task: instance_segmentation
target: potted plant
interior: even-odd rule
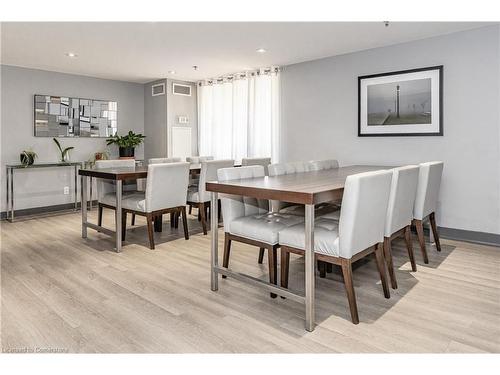
[[[67,147],[63,149],[59,141],[55,138],[53,138],[53,140],[56,144],[60,152],[60,162],[63,163],[67,162],[69,157],[69,151],[74,148],[73,146],[69,147]]]
[[[127,135],[123,136],[116,134],[112,137],[107,139],[107,145],[116,144],[119,148],[119,154],[120,158],[134,158],[135,147],[142,143],[145,136],[141,134],[137,134],[130,130]]]
[[[34,151],[30,150],[23,150],[21,154],[20,155],[20,160],[22,165],[24,166],[28,166],[32,165],[37,157],[37,155]]]

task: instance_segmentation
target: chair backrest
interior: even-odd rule
[[[135,167],[135,159],[116,159],[112,160],[95,160],[95,169],[118,168],[130,168]],[[114,181],[105,180],[101,179],[96,179],[96,184],[98,196],[98,199],[102,198],[105,194],[112,193],[116,191],[116,185]],[[129,187],[135,189],[135,184],[134,184]],[[127,190],[127,187],[123,186],[123,190]]]
[[[173,157],[171,158],[151,158],[148,160],[148,164],[153,164],[170,163],[181,162],[181,158],[179,157]]]
[[[271,177],[281,175],[291,174],[305,172],[309,171],[310,164],[308,162],[298,161],[300,162],[280,163],[270,164],[268,167],[268,175]],[[291,204],[274,200],[270,202],[272,207],[272,211],[275,212],[279,211],[279,210],[291,205]]]
[[[390,237],[392,234],[408,225],[410,225],[413,218],[413,210],[418,181],[419,167],[418,165],[403,166],[405,167],[394,168],[392,171],[392,180],[385,225],[385,237]]]
[[[268,167],[271,163],[271,158],[269,157],[265,157],[267,158],[243,158],[242,161],[242,166],[260,165],[264,167],[265,174],[268,175]]]
[[[196,164],[206,161],[214,160],[214,157],[212,156],[193,156],[191,157],[186,157],[186,161],[192,164]]]
[[[200,176],[199,180],[198,187],[199,198],[200,202],[205,202],[210,201],[211,196],[209,192],[206,191],[206,182],[213,181],[217,181],[217,171],[222,168],[234,167],[234,160],[230,159],[226,159],[224,160],[201,161],[201,166]]]
[[[227,233],[229,230],[229,224],[235,219],[249,215],[264,214],[269,211],[269,205],[268,200],[225,194],[220,194],[223,218],[225,230]],[[253,166],[225,168],[219,169],[217,173],[219,182],[241,179],[261,177],[265,177],[264,167],[259,165],[260,166]]]
[[[444,163],[440,161],[421,163],[419,166],[419,172],[418,183],[413,214],[415,219],[422,220],[431,213],[436,211],[442,174]]]
[[[324,160],[310,161],[309,164],[309,170],[312,171],[326,170],[331,169],[335,169],[339,168],[339,164],[337,160],[333,159],[327,159],[329,160]]]
[[[343,198],[339,221],[339,251],[340,257],[349,259],[354,255],[378,243],[383,242],[385,225],[392,175],[392,170],[377,171],[357,174],[348,176],[345,183]]]
[[[180,162],[176,163],[172,163],[152,164],[148,166],[148,174],[145,197],[146,200],[145,205],[146,212],[150,212],[167,208],[182,206],[186,204],[189,173],[189,163],[185,162]]]
[[[289,174],[305,172],[309,171],[309,162],[298,161],[300,162],[280,163],[272,164],[268,166],[269,176],[273,176]]]

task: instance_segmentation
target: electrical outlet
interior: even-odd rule
[[[70,190],[69,186],[65,186],[64,189],[64,195],[68,195],[70,194]]]

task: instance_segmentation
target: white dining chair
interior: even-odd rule
[[[212,156],[192,156],[190,157],[186,157],[186,161],[192,164],[196,164],[200,163],[204,161],[209,161],[214,160],[214,157]]]
[[[182,161],[180,157],[172,157],[170,158],[151,158],[148,160],[148,164],[153,164],[170,163],[180,162]]]
[[[352,263],[374,252],[385,298],[391,298],[387,283],[383,251],[384,232],[392,175],[391,171],[383,170],[348,176],[345,182],[343,204],[341,209],[339,222],[321,217],[316,220],[314,226],[314,248],[316,259],[324,262],[341,266],[350,309],[352,322],[358,324],[359,318],[352,277]],[[305,230],[304,225],[296,225],[284,229],[279,232],[279,244],[281,248],[281,286],[287,288],[288,284],[290,253],[304,254],[305,242]]]
[[[423,221],[428,218],[432,230],[437,251],[441,251],[440,243],[436,225],[435,214],[437,207],[441,180],[444,163],[440,161],[421,163],[419,167],[418,183],[414,207],[413,214],[414,218],[413,223],[416,229],[425,264],[429,263],[425,242],[423,227]]]
[[[100,179],[96,179],[96,184],[98,200],[98,225],[102,227],[103,211],[104,208],[115,210],[116,202],[116,185],[114,181]],[[135,168],[135,159],[117,159],[115,160],[95,160],[95,169],[120,168]],[[122,187],[123,191],[121,196],[124,197],[128,194],[136,193],[137,186],[135,182],[124,181]]]
[[[202,161],[199,182],[196,186],[189,186],[188,190],[187,203],[190,206],[198,208],[204,234],[207,235],[207,225],[206,220],[211,196],[209,192],[206,191],[206,182],[217,180],[217,171],[222,168],[234,167],[234,160],[230,159],[220,160]],[[212,218],[212,220],[216,220],[219,218]]]
[[[269,157],[265,157],[267,158],[243,158],[242,161],[241,165],[244,166],[260,165],[264,167],[265,174],[268,175],[268,167],[271,163],[271,158]]]
[[[416,265],[413,252],[411,234],[411,225],[413,217],[413,210],[418,180],[419,168],[416,164],[392,169],[392,180],[387,212],[385,222],[384,245],[384,253],[389,273],[392,288],[397,289],[397,283],[392,256],[392,240],[404,235],[408,253],[412,267],[412,271],[416,271]]]
[[[224,245],[223,267],[228,268],[232,241],[240,242],[259,247],[260,251],[268,250],[269,279],[272,284],[277,284],[277,258],[278,234],[280,230],[303,221],[303,217],[269,212],[269,201],[254,198],[222,194],[220,195],[225,236]],[[219,182],[240,179],[265,177],[264,166],[248,166],[244,167],[223,168],[218,170],[217,174]],[[277,296],[271,292],[272,297]]]
[[[298,161],[299,162],[278,163],[270,164],[268,167],[268,175],[271,177],[305,172],[309,171],[310,166],[308,162]],[[294,204],[293,203],[283,202],[273,200],[271,203],[271,208],[273,212],[280,212],[282,211],[291,214],[295,214],[303,216],[305,211],[303,206]]]
[[[186,161],[190,163],[191,164],[199,164],[204,161],[209,161],[214,160],[214,156],[193,156],[189,157],[186,157]],[[199,183],[199,174],[194,172],[190,173],[189,186],[197,186]],[[189,212],[191,215],[191,207],[190,205]]]
[[[308,170],[313,171],[326,170],[333,169],[337,169],[339,168],[339,164],[337,160],[333,159],[329,159],[325,160],[322,160],[310,161]]]
[[[185,162],[172,163],[152,164],[148,165],[148,175],[145,193],[139,192],[123,198],[122,209],[122,220],[126,221],[127,212],[146,217],[150,246],[151,250],[155,248],[153,226],[153,220],[166,213],[179,213],[182,217],[185,240],[189,240],[186,212],[186,204],[188,180],[189,163]],[[125,225],[122,225],[122,240],[125,240]]]

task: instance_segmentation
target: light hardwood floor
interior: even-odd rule
[[[162,233],[156,233],[157,250],[148,250],[145,220],[138,217],[136,226],[128,231],[128,237],[120,254],[112,252],[113,243],[108,236],[89,230],[88,240],[81,239],[80,214],[72,213],[1,225],[1,345],[3,350],[46,348],[74,352],[253,352],[500,352],[500,248],[442,240],[442,253],[429,246],[430,265],[423,264],[417,242],[413,242],[419,271],[412,273],[402,240],[394,242],[394,257],[399,287],[387,301],[383,296],[374,261],[363,262],[354,270],[354,279],[360,316],[360,325],[352,325],[340,273],[336,270],[324,279],[317,278],[316,311],[317,328],[311,333],[304,331],[303,308],[299,303],[279,298],[271,300],[267,292],[230,279],[220,280],[218,293],[210,291],[209,272],[210,236],[203,236],[198,222],[193,218],[189,221],[191,240],[182,239],[182,226],[171,231],[167,219]],[[266,264],[257,264],[258,249],[234,242],[230,267],[267,279]],[[291,255],[290,288],[303,289],[303,258]],[[103,221],[112,226],[114,217],[107,211]],[[96,210],[89,213],[95,219]]]

